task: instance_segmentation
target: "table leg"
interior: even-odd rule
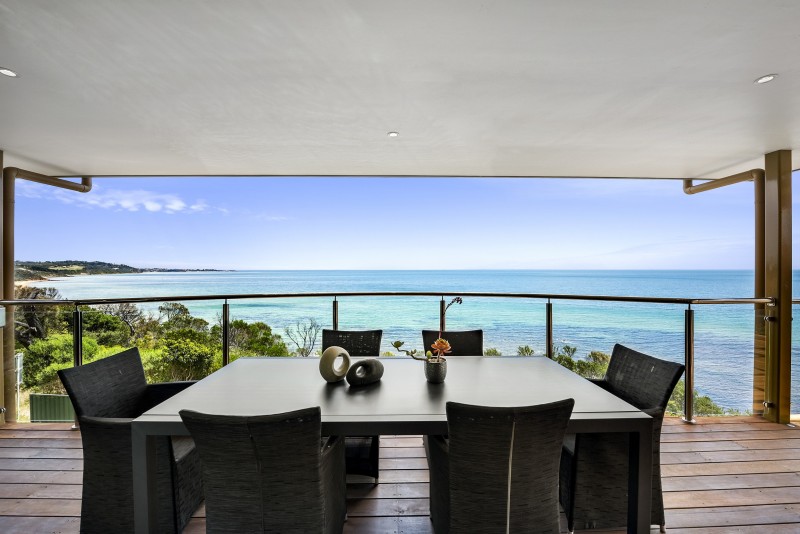
[[[144,432],[138,424],[132,423],[132,460],[133,478],[134,524],[136,534],[146,534],[150,532],[156,532],[154,518],[149,511],[154,509],[150,500],[152,495],[155,495],[154,483],[155,479],[155,447],[154,440]]]
[[[651,507],[652,501],[651,493],[652,489],[652,419],[638,431],[629,433],[629,469],[628,492],[628,510],[627,533],[645,534],[650,532]]]

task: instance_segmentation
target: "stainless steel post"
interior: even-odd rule
[[[446,306],[445,301],[443,295],[440,302],[440,328],[439,326],[440,336],[446,329]]]
[[[549,300],[546,304],[546,354],[548,358],[553,359],[554,356],[553,351],[553,337],[552,304]]]
[[[83,332],[82,317],[83,312],[80,309],[76,308],[73,313],[73,360],[74,366],[81,366],[83,362],[83,357],[82,336]]]
[[[332,324],[333,330],[338,330],[339,317],[338,308],[338,302],[335,296],[332,305]]]
[[[83,362],[83,354],[82,337],[83,331],[82,316],[83,312],[78,308],[76,307],[73,313],[73,362],[74,366],[81,366]],[[79,429],[79,423],[77,414],[76,414],[73,422],[72,429],[75,430]]]
[[[685,375],[684,412],[683,421],[689,423],[694,423],[693,410],[694,376],[694,311],[689,307],[685,312]]]
[[[222,307],[222,365],[225,366],[229,363],[229,345],[230,323],[230,314],[229,305],[226,299]]]

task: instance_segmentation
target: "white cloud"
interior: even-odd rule
[[[57,200],[63,203],[84,207],[126,211],[134,212],[141,211],[170,214],[183,213],[195,213],[207,211],[210,207],[205,200],[199,199],[188,202],[173,194],[141,190],[106,189],[96,185],[89,193],[79,193],[19,180],[17,184],[17,195],[29,198],[48,198]]]

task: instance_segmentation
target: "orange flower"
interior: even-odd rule
[[[431,346],[435,354],[439,357],[443,357],[447,353],[451,352],[451,348],[448,341],[442,338],[438,338]]]

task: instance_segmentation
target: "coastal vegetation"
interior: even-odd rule
[[[29,281],[44,280],[54,277],[101,274],[123,274],[153,272],[177,272],[200,271],[215,271],[211,269],[178,269],[156,268],[139,268],[126,265],[97,261],[66,260],[62,261],[15,261],[15,281]]]
[[[98,308],[81,307],[83,327],[83,361],[87,363],[122,351],[131,346],[139,347],[148,381],[153,382],[199,379],[222,366],[222,326],[191,315],[187,307],[180,303],[168,302],[159,307],[157,315],[143,312],[133,304],[104,305]],[[24,388],[30,392],[49,393],[64,393],[56,372],[73,365],[72,327],[74,318],[71,307],[53,305],[47,307],[19,306],[15,329],[16,349],[23,354],[22,379]],[[229,334],[230,360],[253,355],[278,356],[300,355],[291,352],[279,334],[274,333],[266,323],[233,319],[230,323]],[[59,293],[51,288],[17,287],[17,299],[59,299]]]
[[[221,319],[212,324],[202,318],[193,316],[185,305],[169,301],[160,306],[157,314],[143,311],[134,304],[109,304],[93,308],[82,306],[83,336],[83,361],[87,363],[119,352],[131,346],[139,347],[148,382],[199,379],[220,368],[222,364],[222,330]],[[73,365],[72,324],[74,319],[73,308],[65,306],[18,306],[15,328],[16,351],[23,353],[23,386],[27,391],[43,393],[64,393],[56,372]],[[290,349],[284,338],[263,321],[249,322],[239,319],[231,320],[229,326],[229,360],[250,356],[295,356],[306,357],[314,354],[321,325],[311,318],[299,321],[285,329],[284,334],[294,347]],[[600,378],[605,374],[610,358],[608,354],[593,350],[584,357],[578,357],[576,348],[564,345],[556,348],[553,359],[563,366],[587,378]],[[703,415],[726,415],[739,413],[721,407],[710,398],[694,391],[695,413]],[[18,299],[60,299],[58,291],[52,288],[38,288],[19,286],[16,295]],[[668,406],[668,414],[681,414],[685,389],[682,380],[676,388]],[[534,350],[525,344],[517,349],[518,356],[533,356]],[[501,356],[500,350],[488,348],[484,350],[486,356]]]

